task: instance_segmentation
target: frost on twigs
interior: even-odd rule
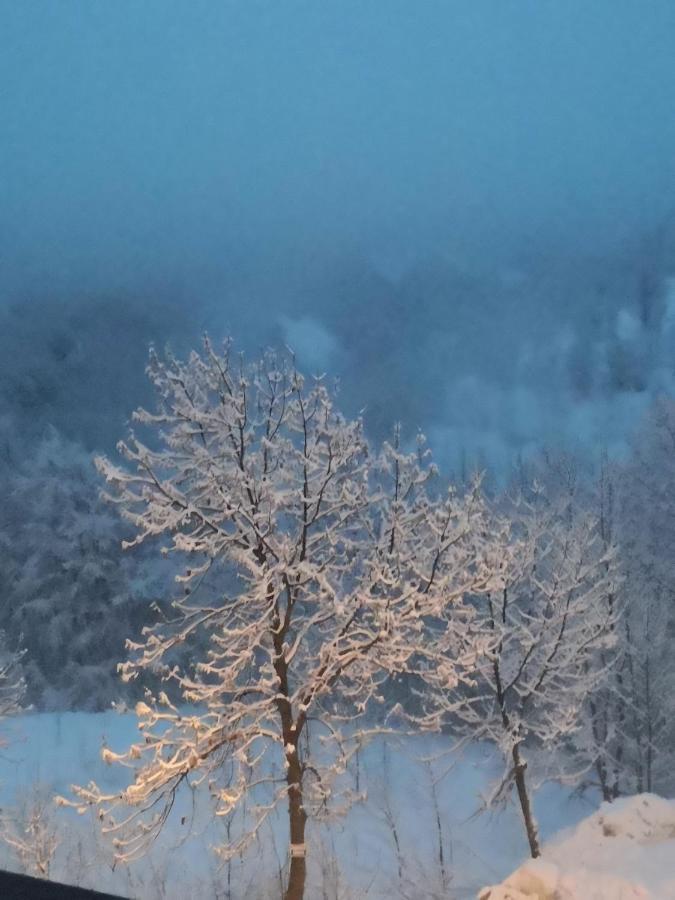
[[[0,813],[0,838],[11,850],[24,872],[39,878],[49,878],[50,866],[58,846],[57,827],[50,810],[51,805],[48,797],[44,796],[40,789],[35,788],[32,794],[12,809],[4,810]]]
[[[448,656],[440,638],[438,645],[439,666],[428,668],[424,677],[434,704],[429,703],[429,716],[446,718],[466,740],[490,741],[502,752],[505,769],[503,779],[488,799],[487,805],[505,799],[516,786],[533,857],[539,854],[537,830],[529,798],[532,770],[527,764],[570,746],[580,732],[586,704],[604,685],[615,660],[616,626],[620,612],[615,601],[617,574],[614,548],[603,540],[596,511],[566,486],[545,488],[537,483],[508,491],[505,496],[496,499],[487,521],[494,540],[483,545],[486,569],[492,574],[472,601],[474,611],[470,626],[477,638],[474,646],[483,647],[474,660],[471,686],[453,687],[444,666]]]
[[[0,630],[0,720],[7,718],[20,712],[22,708],[26,692],[26,684],[22,668],[22,659],[25,651],[17,650],[10,650],[5,633]]]
[[[147,371],[157,393],[155,411],[137,410],[135,426],[151,433],[145,441],[135,432],[121,445],[122,467],[100,458],[97,464],[119,509],[134,529],[130,547],[161,535],[171,554],[185,559],[172,616],[145,630],[142,642],[127,644],[132,657],[120,667],[124,678],[154,676],[180,692],[185,706],[177,708],[159,688],[136,707],[140,738],[124,755],[106,752],[107,760],[133,764],[134,782],[120,795],[106,795],[95,786],[74,789],[79,802],[101,809],[105,830],[114,835],[117,858],[127,861],[142,853],[162,826],[181,784],[208,786],[219,817],[241,812],[242,832],[218,849],[225,859],[243,851],[278,804],[287,805],[295,844],[303,844],[305,819],[342,808],[351,798],[346,772],[353,756],[373,732],[381,731],[389,700],[385,688],[393,672],[414,675],[436,661],[429,658],[427,632],[431,626],[442,633],[444,679],[455,686],[464,678],[463,661],[476,658],[465,595],[480,588],[488,576],[476,553],[473,532],[482,525],[482,503],[478,486],[467,497],[429,486],[434,474],[422,437],[411,454],[402,450],[399,430],[378,452],[368,447],[360,420],[346,420],[334,407],[332,393],[321,378],[303,379],[291,358],[267,352],[256,364],[245,363],[228,342],[218,350],[206,338],[203,349],[184,362],[152,353]],[[178,665],[175,650],[189,648],[190,668]]]

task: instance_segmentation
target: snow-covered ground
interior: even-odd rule
[[[396,743],[375,742],[364,751],[359,762],[360,789],[367,791],[367,800],[353,807],[346,817],[310,829],[309,838],[310,897],[333,898],[473,898],[482,885],[500,881],[527,856],[527,847],[516,808],[480,813],[481,799],[501,770],[495,758],[478,747],[458,760],[433,791],[432,782],[451,761],[424,762],[424,758],[448,749],[448,738],[427,736]],[[256,847],[242,860],[220,869],[210,846],[224,839],[225,824],[212,818],[208,798],[188,791],[177,804],[168,826],[148,857],[127,867],[111,867],[111,855],[89,814],[78,816],[73,810],[50,808],[49,815],[60,842],[50,870],[50,877],[146,900],[193,897],[255,900],[279,896],[279,874],[287,859],[285,824],[281,814],[264,830]],[[111,714],[29,714],[5,726],[5,736],[10,742],[0,757],[0,786],[3,808],[31,805],[37,784],[39,797],[67,793],[72,782],[83,784],[92,778],[112,789],[126,784],[124,768],[104,765],[99,756],[103,740],[114,750],[122,750],[135,735],[135,716]],[[592,811],[592,801],[571,798],[566,790],[550,784],[537,793],[535,805],[544,840],[563,827],[575,825]],[[8,848],[1,847],[0,864],[19,869]]]
[[[480,895],[481,900],[599,900],[673,900],[675,896],[675,802],[665,800],[653,794],[643,794],[606,804],[575,827],[566,831],[547,844],[540,859],[527,862],[498,886],[486,889]]]
[[[514,805],[496,812],[481,812],[482,799],[502,770],[488,749],[474,748],[459,758],[439,758],[449,741],[440,735],[395,741],[378,740],[366,749],[359,760],[359,786],[368,796],[344,817],[311,828],[309,835],[309,899],[338,900],[430,900],[475,898],[485,884],[499,885],[481,893],[488,900],[675,900],[675,803],[647,793],[595,809],[594,798],[582,799],[551,783],[535,796],[535,809],[545,847],[542,860],[525,862],[527,847],[519,815]],[[136,717],[111,713],[28,714],[4,726],[7,744],[0,757],[0,794],[3,813],[41,803],[60,843],[49,872],[53,878],[144,900],[199,898],[206,900],[269,900],[280,897],[280,874],[286,860],[285,821],[280,813],[261,834],[259,842],[245,858],[221,868],[210,847],[225,839],[225,823],[213,820],[207,796],[187,792],[180,798],[166,829],[147,857],[126,867],[111,866],[111,853],[90,815],[57,808],[48,799],[55,794],[68,794],[72,782],[83,784],[92,778],[113,790],[126,784],[125,770],[100,761],[101,743],[121,751],[135,737]],[[0,866],[22,868],[9,847],[0,844]]]

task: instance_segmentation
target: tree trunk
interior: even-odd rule
[[[303,900],[306,880],[305,829],[307,817],[303,806],[302,783],[302,774],[296,751],[288,759],[287,781],[289,788],[289,824],[291,851],[288,885],[283,900]]]
[[[617,673],[617,682],[619,690],[617,721],[617,731],[618,739],[615,754],[614,777],[612,788],[612,800],[617,799],[621,794],[621,785],[620,785],[624,753],[625,731],[625,706],[622,695],[623,689],[623,677],[619,669]]]
[[[651,686],[651,672],[649,658],[648,656],[645,665],[645,682],[647,731],[647,791],[652,792],[652,786],[653,752],[654,746],[654,729],[652,699]]]
[[[589,703],[591,725],[595,754],[594,767],[598,776],[599,784],[604,802],[611,802],[612,798],[605,756],[605,749],[608,743],[607,736],[608,732],[607,715],[608,699],[605,695],[604,699],[602,719],[596,701],[590,698]]]
[[[608,781],[607,769],[604,760],[599,755],[595,763],[595,767],[598,778],[603,801],[608,802],[612,802],[613,798]]]
[[[525,773],[527,763],[521,758],[519,745],[515,744],[512,751],[512,756],[514,764],[514,776],[526,830],[531,856],[535,858],[541,856],[536,824],[533,816],[526,782]]]

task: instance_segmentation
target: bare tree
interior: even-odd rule
[[[435,670],[426,675],[436,699],[440,693],[459,733],[472,740],[488,740],[499,748],[507,765],[504,777],[491,802],[504,797],[515,786],[532,857],[539,856],[540,848],[527,774],[529,758],[538,750],[559,751],[580,726],[582,710],[589,693],[596,690],[606,676],[607,666],[598,662],[598,649],[612,645],[614,614],[605,603],[613,574],[612,556],[602,545],[595,520],[574,507],[564,495],[553,499],[536,486],[533,491],[516,494],[506,506],[507,518],[494,514],[492,533],[502,537],[485,550],[494,557],[487,567],[493,573],[488,587],[475,597],[475,616],[472,626],[484,640],[485,651],[478,656],[473,689],[447,690]]]
[[[0,631],[0,720],[15,715],[21,711],[26,691],[26,684],[22,666],[23,650],[10,650],[5,632]]]
[[[23,871],[36,877],[48,879],[50,872],[50,866],[59,843],[56,826],[50,813],[51,798],[45,796],[39,789],[35,788],[33,794],[22,804],[0,817],[0,836],[12,850],[22,866]]]
[[[305,381],[290,358],[269,353],[253,366],[233,356],[228,342],[220,353],[205,339],[203,354],[193,353],[186,363],[152,354],[148,370],[158,398],[157,412],[137,411],[135,420],[155,433],[148,445],[133,434],[120,448],[130,467],[120,468],[101,458],[98,463],[124,516],[137,529],[131,547],[158,536],[172,539],[162,552],[191,558],[177,579],[185,594],[173,602],[174,617],[146,630],[144,642],[127,644],[132,656],[120,669],[127,680],[150,674],[178,688],[185,706],[177,707],[161,689],[136,706],[141,739],[121,755],[105,749],[104,758],[133,766],[134,782],[121,794],[107,795],[94,784],[76,789],[81,807],[98,806],[106,832],[113,832],[118,859],[128,860],[143,852],[166,820],[181,784],[208,784],[221,817],[239,809],[242,831],[218,850],[225,860],[245,850],[278,804],[287,806],[290,841],[290,865],[285,898],[302,898],[306,879],[306,825],[308,816],[323,814],[338,795],[349,801],[349,787],[340,780],[350,760],[372,731],[373,711],[384,706],[390,673],[416,670],[428,653],[427,629],[453,606],[456,628],[446,632],[445,676],[454,683],[462,678],[469,613],[462,599],[480,578],[470,537],[481,511],[473,496],[435,495],[427,485],[435,473],[420,437],[416,451],[403,453],[399,434],[377,454],[368,449],[360,421],[347,421],[335,410],[332,393],[321,378]],[[194,665],[189,670],[177,662],[176,651],[189,646]],[[235,772],[226,783],[221,776],[226,758]]]
[[[618,543],[622,577],[621,602],[625,612],[618,634],[622,660],[614,679],[613,702],[605,702],[597,715],[604,723],[601,734],[607,769],[611,772],[610,799],[620,794],[654,790],[667,794],[673,790],[672,761],[675,670],[672,661],[672,643],[675,632],[675,571],[672,548],[675,541],[675,405],[671,399],[661,398],[653,404],[633,441],[631,457],[624,463],[614,465],[612,473],[614,504],[613,526]]]

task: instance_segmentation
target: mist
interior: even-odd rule
[[[675,1],[661,0],[0,0],[0,746],[0,888],[9,897],[8,871],[53,881],[59,897],[105,890],[140,900],[404,898],[675,896],[675,790]]]
[[[365,410],[368,427],[381,434],[397,419],[436,432],[436,442],[455,464],[461,453],[500,465],[528,445],[579,431],[579,418],[595,423],[580,430],[592,444],[618,442],[640,404],[632,395],[610,401],[602,372],[603,414],[582,407],[567,374],[550,374],[551,351],[568,374],[570,354],[609,340],[621,310],[635,317],[645,270],[662,287],[670,274],[675,151],[675,65],[672,52],[675,17],[673,3],[606,0],[595,2],[357,2],[73,3],[0,3],[0,273],[4,384],[42,383],[22,404],[91,447],[109,444],[142,393],[142,359],[151,340],[189,346],[205,327],[217,337],[231,332],[244,349],[282,342],[292,345],[307,368],[341,376],[346,406]],[[68,412],[69,381],[92,386],[91,416]],[[61,355],[46,374],[25,343],[41,337]],[[63,349],[63,332],[75,337],[78,362]],[[649,374],[647,394],[663,385]]]

